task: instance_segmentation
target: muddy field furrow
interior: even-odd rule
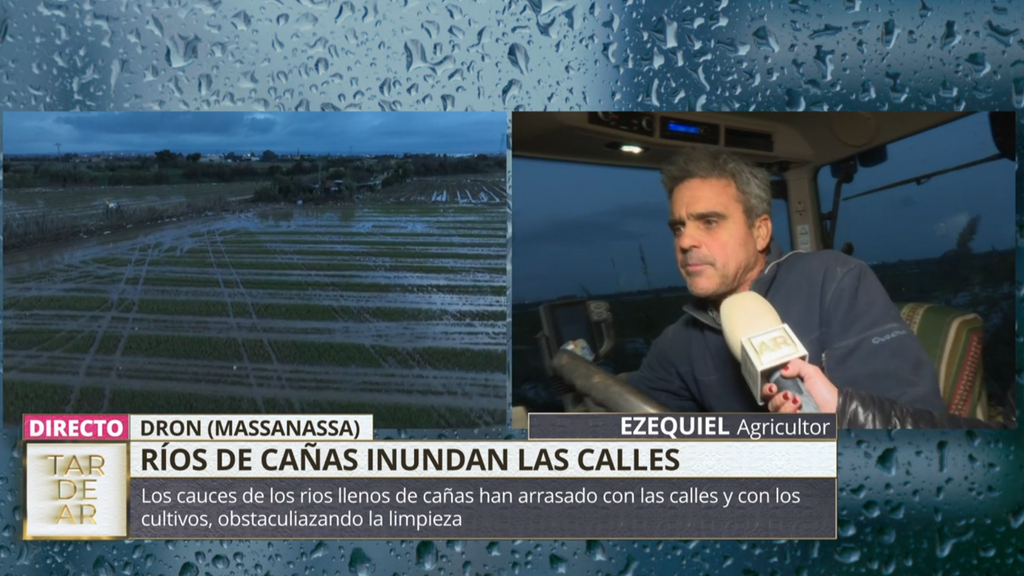
[[[347,403],[363,403],[372,404],[380,402],[381,394],[411,397],[418,404],[436,407],[455,407],[480,410],[482,403],[505,402],[505,383],[490,388],[497,390],[498,394],[485,396],[478,391],[468,395],[445,395],[426,393],[415,387],[404,386],[388,387],[374,381],[364,386],[357,384],[350,388],[347,383],[337,383],[332,387],[310,389],[292,388],[286,389],[258,388],[258,396],[250,395],[247,386],[226,386],[212,387],[208,384],[183,381],[174,383],[175,393],[191,393],[203,396],[218,396],[260,398],[279,398],[290,402],[295,401],[311,404],[308,411],[316,413],[316,403],[328,401],[343,401]],[[81,383],[82,387],[110,388],[115,395],[121,390],[148,392],[162,383],[164,379],[120,379],[112,384],[107,378],[83,377]],[[49,383],[54,380],[50,375],[20,374],[18,380],[31,383]],[[398,377],[391,382],[407,382],[404,378]]]
[[[310,385],[320,382],[346,383],[350,381],[385,383],[403,381],[442,382],[461,383],[466,386],[480,386],[491,387],[498,382],[504,383],[503,376],[495,373],[416,368],[393,368],[323,365],[299,365],[290,370],[291,385],[295,386],[305,382]],[[195,379],[203,381],[225,379],[237,382],[247,382],[237,362],[171,359],[156,357],[150,358],[124,357],[115,364],[112,357],[98,357],[96,366],[90,367],[89,372],[96,376],[105,376],[112,366],[117,373],[111,380],[123,379],[127,374],[142,372],[163,376],[170,380]],[[32,363],[31,369],[23,372],[42,374],[69,367],[81,362],[81,357],[73,354],[61,353],[48,355],[47,360],[53,364],[40,365],[37,360],[43,356],[33,353],[18,353],[19,361]],[[265,386],[274,387],[276,371],[272,364],[255,362],[252,366],[254,376]]]
[[[482,324],[477,327],[456,328],[440,323],[406,324],[402,334],[395,334],[387,328],[370,323],[363,324],[330,322],[236,319],[234,325],[226,326],[222,317],[215,319],[196,317],[153,316],[137,319],[148,324],[144,330],[138,330],[131,326],[126,317],[123,324],[116,320],[106,328],[107,333],[132,336],[139,335],[177,336],[187,331],[196,336],[211,336],[240,339],[262,339],[310,342],[341,342],[409,348],[422,347],[428,342],[439,341],[468,350],[505,350],[506,344],[503,323]],[[28,329],[58,331],[68,325],[65,317],[55,317],[49,320],[43,319],[26,324],[12,321],[10,330],[15,331]],[[16,352],[8,346],[7,353]]]
[[[229,289],[226,296],[233,301],[243,300],[247,296],[264,303],[287,304],[329,300],[333,305],[361,307],[390,307],[456,310],[478,310],[489,311],[506,309],[505,296],[482,296],[455,294],[421,293],[387,293],[345,292],[330,290],[257,290]],[[124,297],[175,300],[211,300],[210,288],[180,288],[126,287],[123,292]],[[77,286],[67,288],[75,292],[52,292],[47,295],[66,295],[83,296],[110,295],[110,288]],[[27,315],[31,312],[10,311],[11,316]],[[24,295],[39,295],[40,293],[25,292]],[[15,297],[5,293],[5,299]]]
[[[453,396],[449,389],[458,385],[460,392],[457,397],[489,398],[503,395],[503,382],[481,375],[474,378],[454,377],[443,372],[418,371],[414,374],[389,371],[363,375],[347,373],[338,373],[327,370],[315,373],[293,374],[286,387],[278,385],[277,369],[270,365],[253,365],[251,379],[232,366],[204,366],[203,371],[191,366],[164,365],[160,371],[151,364],[130,360],[115,365],[107,361],[101,362],[79,381],[79,388],[99,386],[111,395],[121,388],[135,388],[144,382],[162,381],[176,388],[193,384],[205,385],[207,394],[239,394],[254,398],[287,395],[289,391],[358,392],[386,391],[392,393],[413,394],[420,398]],[[18,380],[46,378],[50,373],[25,371],[17,376]],[[71,365],[58,362],[53,369],[66,368]],[[118,375],[113,379],[104,374],[111,369]]]
[[[325,271],[303,270],[296,271],[278,270],[262,270],[240,269],[236,267],[236,272],[240,281],[280,280],[309,278],[320,279],[315,285],[322,285],[326,290],[331,282],[360,282],[385,284],[390,286],[399,281],[412,288],[418,285],[449,285],[453,287],[470,286],[492,286],[505,282],[506,274],[492,274],[469,270],[458,273],[436,274],[394,271]],[[193,278],[215,277],[215,273],[207,266],[198,267],[186,266],[162,266],[156,270],[163,276],[187,276]],[[37,295],[41,283],[12,284],[12,296],[17,297]],[[93,276],[88,279],[102,279],[97,276]]]
[[[280,256],[292,257],[373,259],[385,257],[389,258],[459,260],[498,260],[503,258],[507,252],[506,247],[482,248],[456,247],[452,248],[424,247],[396,247],[388,246],[384,248],[367,246],[323,245],[303,245],[267,243],[256,247],[249,246],[241,247],[225,247],[224,253],[238,259],[257,258],[274,253]],[[187,257],[196,256],[190,252],[181,255]]]

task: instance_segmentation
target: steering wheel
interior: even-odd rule
[[[584,397],[584,411],[597,411],[639,413],[658,413],[671,412],[667,408],[625,381],[608,373],[571,351],[561,350],[552,359],[551,369]]]

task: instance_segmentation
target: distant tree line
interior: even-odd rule
[[[184,154],[165,149],[148,156],[125,158],[85,159],[79,155],[68,153],[57,159],[34,158],[29,160],[5,159],[3,163],[4,183],[7,188],[170,184],[180,182],[221,182],[271,180],[281,183],[281,177],[305,180],[318,173],[322,180],[360,183],[383,177],[382,187],[397,185],[411,178],[483,173],[505,170],[505,157],[484,155],[466,156],[429,155],[425,154],[381,155],[370,158],[353,156],[284,156],[267,149],[259,157],[260,162],[250,162],[243,156],[232,153],[225,154],[224,159],[232,162],[202,162],[203,155],[198,152]]]

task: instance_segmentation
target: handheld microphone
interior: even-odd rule
[[[732,354],[740,361],[742,373],[758,403],[762,405],[761,390],[764,385],[770,382],[775,384],[780,391],[788,391],[801,399],[800,412],[816,413],[821,411],[807,392],[800,378],[783,378],[780,371],[790,360],[801,359],[806,361],[808,354],[791,329],[784,323],[770,303],[760,295],[750,290],[732,295],[724,300],[720,309],[723,333]]]

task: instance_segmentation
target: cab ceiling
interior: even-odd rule
[[[968,113],[934,112],[849,112],[815,113],[760,112],[746,113],[682,113],[652,112],[629,116],[633,120],[641,119],[650,129],[650,134],[608,126],[610,115],[587,112],[516,112],[512,118],[512,156],[645,168],[660,168],[675,154],[692,146],[733,152],[763,165],[773,165],[778,173],[804,166],[820,166],[845,158],[872,147],[892,142],[963,117]],[[664,128],[669,120],[707,123],[717,126],[719,144],[701,144],[672,140]],[[757,134],[769,134],[773,150],[769,152],[724,144],[726,128]],[[623,144],[639,146],[646,150],[640,154],[623,153],[618,146]]]

